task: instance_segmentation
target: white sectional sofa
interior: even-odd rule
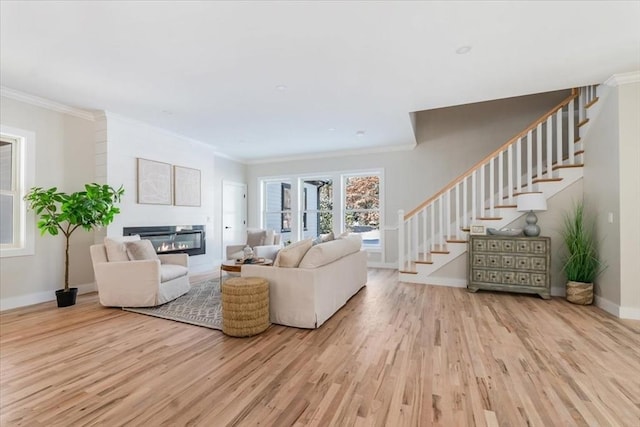
[[[270,282],[270,319],[272,323],[302,328],[318,328],[344,305],[355,294],[367,283],[367,274],[366,253],[361,248],[361,240],[357,238],[342,238],[311,246],[311,240],[296,243],[280,251],[273,266],[247,265],[242,267],[241,273],[242,277],[263,277]],[[290,252],[297,252],[303,256],[292,256]]]

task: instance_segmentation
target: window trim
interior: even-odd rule
[[[0,258],[34,255],[35,251],[35,216],[33,212],[27,210],[27,204],[23,199],[28,189],[34,186],[35,178],[35,133],[33,132],[0,124],[0,134],[7,139],[15,140],[17,149],[15,155],[17,160],[15,181],[17,201],[18,203],[17,209],[18,215],[14,218],[14,236],[18,236],[18,244],[10,245],[0,245]],[[18,222],[16,231],[15,222]]]

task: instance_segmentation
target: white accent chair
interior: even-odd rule
[[[131,260],[124,260],[126,253],[125,244],[122,240],[139,240],[139,235],[132,239],[119,239],[122,247],[116,249],[122,254],[112,256],[113,260],[109,260],[108,253],[114,254],[113,247],[108,248],[103,244],[91,245],[90,250],[100,303],[104,306],[119,307],[148,307],[160,305],[170,301],[186,293],[191,289],[188,277],[188,254],[173,254],[157,255],[157,259]]]
[[[234,259],[243,258],[244,254],[243,249],[247,246],[251,247],[255,257],[260,257],[274,260],[282,247],[281,242],[281,236],[272,230],[254,229],[247,229],[247,237],[245,243],[236,245],[228,245],[226,248],[226,255],[227,259]]]

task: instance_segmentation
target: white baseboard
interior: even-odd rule
[[[595,305],[600,308],[609,313],[617,317],[620,317],[620,306],[604,298],[594,294]]]
[[[640,308],[630,307],[620,307],[619,312],[620,310],[620,315],[619,317],[623,319],[636,320],[640,320]]]
[[[397,269],[397,263],[390,263],[372,262],[368,261],[367,263],[367,267],[369,268],[390,269]]]
[[[461,288],[466,288],[468,285],[468,281],[464,279],[451,278],[443,277],[436,277],[428,276],[426,284],[440,286],[454,287]]]
[[[24,295],[0,299],[0,311],[3,311],[15,308],[27,306],[56,300],[55,294],[55,290],[49,290],[47,291],[37,292]],[[78,294],[84,294],[96,291],[97,289],[94,281],[93,283],[78,285],[72,285],[72,287],[78,287]]]

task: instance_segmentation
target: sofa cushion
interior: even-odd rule
[[[312,239],[310,238],[293,243],[280,250],[274,262],[275,267],[293,268],[297,267],[303,257],[312,246]]]
[[[166,282],[174,279],[188,274],[188,269],[183,266],[172,264],[163,264],[160,266],[161,282]]]
[[[125,243],[133,241],[140,241],[140,235],[133,235],[131,236],[109,237],[104,237],[104,243],[107,255],[107,260],[110,262],[116,262],[129,261],[129,257],[128,257]]]
[[[300,262],[298,266],[300,268],[315,268],[320,267],[335,261],[345,256],[359,251],[362,245],[356,239],[344,238],[330,241],[316,245],[309,249]]]
[[[133,261],[138,260],[159,260],[152,243],[148,240],[138,240],[140,241],[125,242],[128,258]]]
[[[248,229],[247,232],[247,245],[252,248],[256,246],[260,246],[264,245],[265,238],[267,233],[266,230],[262,230]]]

